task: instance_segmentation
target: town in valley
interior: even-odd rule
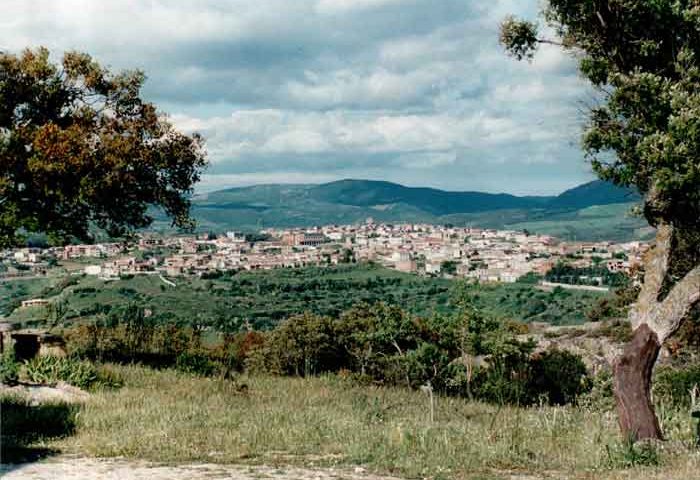
[[[51,276],[57,265],[69,265],[68,273],[95,276],[106,281],[129,275],[158,275],[163,279],[216,272],[332,265],[361,262],[372,262],[402,272],[450,278],[462,278],[481,283],[512,283],[529,274],[543,277],[557,265],[564,264],[575,269],[591,269],[628,275],[639,267],[649,244],[638,241],[623,243],[561,241],[554,237],[522,231],[495,230],[470,227],[441,226],[422,224],[376,224],[369,218],[365,223],[354,225],[333,225],[303,229],[267,229],[253,235],[233,232],[221,234],[175,235],[142,234],[132,241],[69,245],[61,247],[7,249],[2,254],[2,276],[6,278]],[[601,276],[579,277],[574,285],[541,281],[542,286],[572,288],[606,291],[608,287]],[[23,307],[46,303],[44,299],[24,300]]]

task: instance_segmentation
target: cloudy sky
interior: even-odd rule
[[[211,164],[199,190],[260,183],[315,183],[344,178],[382,179],[418,186],[524,194],[552,194],[593,178],[578,148],[582,106],[592,95],[576,73],[574,62],[554,48],[542,49],[532,64],[506,58],[497,42],[498,23],[508,12],[534,17],[539,7],[537,0],[129,0],[110,2],[99,0],[3,0],[0,18],[0,49],[18,51],[25,47],[43,45],[58,53],[70,49],[86,51],[113,69],[141,68],[149,75],[144,95],[159,105],[179,128],[205,135]]]

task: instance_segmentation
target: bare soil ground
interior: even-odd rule
[[[257,480],[265,479],[284,480],[399,480],[391,477],[377,476],[370,474],[359,468],[353,470],[333,469],[307,469],[288,467],[200,464],[189,464],[173,466],[152,464],[148,462],[119,459],[100,459],[66,456],[58,456],[40,462],[14,465],[0,465],[0,478],[7,480],[160,480]]]

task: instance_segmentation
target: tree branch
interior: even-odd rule
[[[693,308],[700,303],[700,266],[696,266],[695,268],[685,275],[683,279],[676,283],[667,296],[659,305],[656,312],[656,325],[651,326],[656,332],[661,343],[678,330],[684,320],[690,313]]]
[[[646,270],[643,285],[637,301],[633,306],[630,312],[630,320],[634,330],[645,323],[656,334],[660,343],[668,339],[679,327],[695,306],[700,303],[700,266],[695,267],[674,285],[663,301],[659,301],[659,295],[665,278],[667,274],[673,234],[673,227],[667,224],[663,224],[658,227],[655,246],[647,255],[645,259],[645,266]]]
[[[551,40],[547,39],[537,39],[537,43],[544,44],[552,45],[562,47],[566,46],[564,44],[564,43]]]
[[[635,329],[644,323],[650,323],[650,314],[658,305],[658,297],[666,275],[667,274],[673,234],[673,227],[667,224],[663,224],[658,226],[656,237],[656,244],[647,254],[644,263],[645,267],[644,284],[643,284],[637,301],[630,311],[630,319],[633,329]]]

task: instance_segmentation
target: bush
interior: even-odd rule
[[[448,372],[450,360],[447,356],[445,351],[439,348],[432,343],[422,342],[417,348],[408,352],[404,358],[406,374],[411,387],[415,388],[430,383],[434,389],[443,390],[447,384]]]
[[[606,337],[618,343],[628,343],[632,338],[633,332],[630,324],[627,320],[617,319],[618,320],[607,321],[591,334],[597,336]]]
[[[478,369],[474,376],[473,385],[474,397],[480,400],[501,405],[507,404],[518,405],[528,404],[529,398],[527,381],[528,383],[529,369],[527,359],[516,355],[491,356],[488,366]]]
[[[301,315],[294,316],[284,321],[266,337],[266,346],[272,364],[272,371],[278,370],[282,373],[303,376],[338,370],[341,357],[333,328],[333,321],[329,318],[306,313]]]
[[[17,383],[20,366],[14,357],[14,352],[7,349],[0,358],[0,383],[9,384]]]
[[[99,380],[99,376],[96,367],[91,363],[87,361],[83,361],[62,357],[43,356],[37,357],[26,363],[24,372],[30,382],[46,384],[51,384],[63,381],[74,386],[81,388],[89,388],[95,385]]]
[[[584,405],[589,408],[598,411],[613,411],[615,407],[615,402],[613,386],[613,380],[612,373],[607,370],[603,370],[595,376],[591,378],[590,382],[591,388],[579,399],[579,403]]]
[[[181,353],[176,360],[176,369],[186,373],[203,376],[210,376],[219,370],[219,365],[209,359],[209,357],[200,353]]]
[[[655,444],[647,442],[643,442],[635,443],[631,438],[618,445],[610,446],[606,446],[606,451],[608,455],[608,461],[611,468],[629,468],[641,466],[658,466],[660,463],[660,456]]]
[[[246,364],[249,354],[264,343],[265,336],[261,333],[256,331],[248,331],[234,334],[225,334],[221,345],[211,352],[211,357],[223,365],[223,367],[229,371],[242,371]]]
[[[655,397],[671,403],[676,406],[688,407],[690,404],[690,392],[696,384],[700,386],[700,364],[690,365],[691,366],[678,367],[666,366],[658,368],[655,377],[653,384],[654,394]]]
[[[98,381],[96,386],[114,389],[121,388],[124,384],[124,380],[118,369],[115,369],[113,365],[108,364],[97,366]]]
[[[591,382],[588,376],[586,367],[580,356],[564,350],[552,349],[535,356],[530,362],[530,379],[528,387],[530,400],[535,401],[544,395],[550,404],[561,405],[577,402],[577,398],[591,389]]]

